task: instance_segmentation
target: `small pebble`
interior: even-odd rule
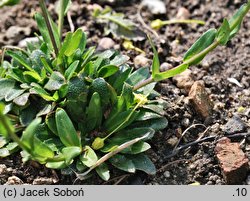
[[[170,178],[170,176],[171,176],[169,171],[166,171],[165,170],[164,175],[166,178]]]
[[[223,129],[225,133],[229,134],[233,134],[238,133],[245,132],[247,128],[247,126],[242,119],[238,116],[234,116],[230,119],[229,120],[224,127],[224,129]]]
[[[1,176],[1,175],[5,174],[7,172],[7,168],[6,165],[2,164],[0,164],[0,178]]]
[[[135,57],[133,61],[134,61],[134,64],[136,68],[145,67],[151,66],[150,65],[150,60],[143,55],[139,55]]]
[[[185,19],[189,19],[190,18],[190,14],[189,10],[188,10],[184,7],[180,7],[182,8],[179,8],[176,18],[177,19],[181,20]]]
[[[188,118],[184,118],[181,123],[184,127],[188,127],[190,124],[190,120]]]
[[[111,38],[105,37],[103,38],[99,41],[99,43],[97,49],[97,50],[102,51],[104,50],[113,49],[115,45],[115,43]]]
[[[9,185],[19,185],[23,184],[23,181],[19,178],[16,176],[13,176],[9,177],[7,182],[4,184]]]

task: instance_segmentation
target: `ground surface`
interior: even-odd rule
[[[215,156],[214,149],[217,140],[225,135],[225,124],[234,116],[238,116],[243,122],[245,128],[235,132],[249,131],[250,127],[250,15],[248,15],[244,22],[240,33],[225,47],[220,47],[211,54],[199,65],[190,68],[194,81],[203,81],[207,92],[214,104],[212,114],[207,118],[202,118],[196,111],[192,104],[187,101],[187,92],[176,85],[176,81],[170,79],[157,85],[157,91],[170,103],[166,111],[169,122],[168,128],[157,134],[151,142],[152,148],[149,153],[158,170],[156,175],[150,176],[140,173],[133,175],[128,175],[121,172],[115,172],[117,177],[105,184],[162,184],[166,185],[173,184],[189,184],[195,182],[202,184],[226,184]],[[205,26],[195,25],[173,25],[164,27],[158,31],[159,38],[150,33],[160,53],[160,60],[166,67],[178,65],[184,53],[201,34],[210,28],[219,26],[224,17],[231,16],[234,11],[239,8],[242,2],[237,0],[188,0],[184,1],[178,0],[165,0],[167,14],[155,15],[145,8],[142,9],[141,15],[147,25],[152,20],[157,18],[164,19],[174,19],[183,7],[187,9],[191,19],[200,19],[206,21]],[[75,179],[74,175],[69,176],[64,173],[49,170],[33,162],[23,165],[19,156],[12,156],[6,159],[0,159],[0,170],[2,170],[0,177],[0,184],[8,183],[59,184],[72,184]],[[10,8],[2,8],[0,14],[0,47],[4,45],[18,45],[19,41],[27,37],[31,37],[33,32],[36,31],[36,25],[32,18],[32,14],[38,9],[36,1],[23,0],[21,4]],[[93,1],[89,3],[79,0],[74,2],[70,12],[75,27],[82,27],[88,35],[88,43],[97,45],[103,35],[103,25],[97,24],[91,15],[93,4],[106,5],[105,1]],[[185,149],[175,156],[168,158],[182,133],[193,124],[204,124],[208,129],[203,135],[216,137],[212,140],[194,145],[189,150]],[[137,14],[140,1],[131,0],[124,3],[108,3],[115,10],[123,13],[141,27]],[[180,145],[196,140],[205,130],[204,126],[196,126],[187,131]],[[135,51],[122,49],[122,40],[109,37],[115,42],[115,48],[120,49],[131,58],[131,64],[139,53]],[[151,49],[147,41],[141,41],[134,44],[146,52],[146,58],[152,59]],[[244,151],[250,159],[250,149],[249,138],[242,143]],[[99,179],[75,183],[79,184],[103,184]],[[241,87],[227,79],[234,78],[240,83]],[[239,184],[245,184],[249,182],[249,175],[248,179],[242,180]],[[49,9],[54,13],[54,7],[51,3]],[[242,142],[242,138],[238,138],[234,141]],[[64,31],[69,30],[69,25],[67,24]]]

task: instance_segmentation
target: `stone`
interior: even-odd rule
[[[39,177],[35,179],[34,180],[32,184],[35,185],[50,185],[54,183],[53,178]]]
[[[194,81],[192,75],[192,71],[188,69],[187,70],[178,75],[174,77],[173,76],[173,80],[176,84],[178,88],[183,89],[188,93],[189,92],[191,88],[194,83]]]
[[[9,176],[7,183],[6,181],[5,185],[20,185],[24,183],[21,179],[16,176],[12,176],[10,178]]]
[[[190,14],[189,9],[188,11],[185,7],[181,7],[181,9],[180,7],[176,16],[176,19],[181,20],[189,19],[190,18]]]
[[[196,81],[192,86],[189,92],[189,94],[188,98],[190,102],[191,103],[198,114],[205,119],[212,115],[213,111],[213,107],[214,105],[212,101],[211,101],[203,83],[204,82],[198,81]]]
[[[150,65],[150,60],[143,55],[139,55],[135,57],[133,61],[136,68],[145,67],[151,66]]]
[[[231,134],[239,133],[244,132],[247,130],[247,126],[244,122],[240,117],[235,115],[236,116],[234,116],[230,119],[229,120],[225,125],[223,130],[225,133],[230,135]]]
[[[156,15],[159,14],[166,14],[167,10],[166,11],[165,3],[161,0],[143,0],[141,4],[144,6],[146,6],[151,13]]]
[[[6,165],[4,164],[0,164],[0,177],[8,172],[7,169]]]
[[[6,32],[6,36],[8,39],[12,39],[13,40],[18,41],[25,37],[26,36],[30,35],[31,33],[31,28],[29,27],[22,27],[16,26],[12,26],[8,28]]]
[[[219,162],[219,165],[221,169],[222,173],[223,176],[227,184],[242,184],[242,183],[246,178],[249,168],[249,160],[244,153],[240,148],[240,144],[238,143],[232,143],[230,139],[225,137],[224,137],[216,144],[215,151],[216,156]]]
[[[39,38],[37,37],[29,37],[24,39],[20,41],[19,40],[18,47],[22,48],[26,48],[28,43],[38,43],[39,42]]]
[[[97,49],[99,51],[107,50],[109,49],[113,49],[115,45],[115,43],[111,38],[105,37],[101,39],[100,39]]]
[[[170,178],[170,176],[171,176],[169,171],[166,171],[165,170],[164,175],[166,178]]]
[[[160,69],[161,72],[164,72],[173,68],[174,67],[170,64],[166,62],[165,62],[161,64]]]

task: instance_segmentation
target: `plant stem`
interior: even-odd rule
[[[153,77],[152,79],[152,75],[151,77],[141,82],[134,86],[133,91],[135,91],[149,84],[154,82]]]
[[[0,121],[8,133],[8,134],[12,140],[16,142],[19,146],[20,148],[24,150],[29,151],[29,148],[24,144],[23,143],[19,138],[12,130],[9,126],[7,122],[6,117],[2,114],[0,112]]]
[[[62,35],[64,20],[64,10],[65,4],[64,6],[65,1],[64,0],[60,0],[60,4],[59,17],[58,25],[59,35],[59,39],[61,43],[62,40]]]
[[[49,19],[48,15],[49,15],[47,11],[45,1],[43,0],[39,0],[39,3],[42,10],[43,16],[45,20],[49,33],[52,44],[53,45],[56,56],[57,56],[59,51],[58,50],[58,49],[54,35],[52,30],[52,26]]]
[[[170,20],[162,21],[162,25],[178,24],[190,24],[194,23],[196,24],[205,25],[205,22],[201,20],[184,19],[181,20],[173,19],[175,20]]]
[[[209,52],[213,51],[216,47],[220,45],[219,41],[215,40],[212,44],[202,51],[200,52],[196,55],[184,62],[178,66],[170,70],[178,69],[184,65],[186,65],[184,64],[190,65],[195,61],[200,58],[204,58]],[[248,0],[248,2],[246,6],[244,11],[238,18],[233,21],[231,26],[230,28],[230,32],[232,32],[242,21],[244,17],[248,12],[250,9],[250,0]],[[135,91],[155,81],[151,75],[151,77],[146,80],[145,80],[134,86],[133,90]]]

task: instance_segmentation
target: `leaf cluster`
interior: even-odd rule
[[[110,176],[109,170],[111,166],[129,172],[141,170],[149,174],[155,174],[155,166],[144,152],[151,147],[146,141],[150,140],[156,131],[164,129],[168,123],[164,115],[165,102],[161,100],[155,100],[157,93],[153,90],[155,83],[134,91],[133,87],[139,82],[147,79],[150,75],[149,68],[142,68],[134,72],[127,62],[129,58],[114,50],[108,50],[104,52],[96,52],[94,47],[87,47],[86,43],[87,39],[86,35],[80,28],[73,33],[69,32],[61,43],[56,24],[50,19],[56,44],[59,49],[56,55],[46,23],[46,19],[39,12],[35,16],[42,37],[38,44],[28,44],[27,50],[5,50],[5,54],[11,57],[11,61],[4,61],[0,69],[1,74],[0,83],[0,99],[1,103],[0,114],[0,146],[0,156],[5,157],[22,148],[23,161],[35,160],[49,168],[58,169],[70,168],[78,173],[93,168],[102,179],[108,180]]]

